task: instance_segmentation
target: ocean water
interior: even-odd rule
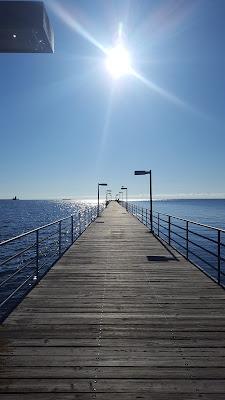
[[[219,228],[225,229],[225,199],[180,199],[178,200],[159,200],[153,201],[153,211],[167,214],[201,223]],[[145,201],[132,202],[141,207],[149,208],[149,202]]]
[[[0,200],[0,242],[11,238],[31,230],[68,216],[79,212],[83,213],[86,208],[96,206],[95,201],[86,202],[82,202],[66,200],[19,200],[15,201],[11,200]]]

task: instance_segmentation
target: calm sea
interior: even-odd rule
[[[178,200],[161,200],[153,201],[153,211],[163,213],[190,220],[204,224],[214,226],[220,228],[225,229],[225,199],[180,199]],[[141,207],[149,207],[149,202],[145,201],[133,202]]]
[[[96,202],[82,202],[63,200],[20,200],[14,201],[12,200],[0,200],[0,242],[44,225],[65,217],[75,214],[79,211],[81,212],[85,210],[88,206],[92,206],[96,205]]]
[[[16,201],[8,200],[0,200],[0,241],[2,241],[43,225],[68,216],[75,213],[79,210],[84,210],[89,205],[96,205],[96,202],[82,202],[53,200],[49,201],[45,200],[20,200]],[[195,200],[191,199],[185,200],[167,200],[153,201],[153,211],[164,213],[191,220],[205,224],[225,229],[225,199],[199,199]],[[141,207],[149,207],[148,201],[138,201],[134,203]]]

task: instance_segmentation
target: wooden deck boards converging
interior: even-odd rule
[[[176,252],[164,245],[139,222],[113,201],[100,217],[95,221],[5,321],[0,330],[0,398],[7,400],[88,400],[92,399],[107,400],[132,400],[136,399],[153,400],[225,400],[225,291],[213,282]]]

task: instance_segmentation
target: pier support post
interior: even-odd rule
[[[71,217],[71,243],[73,243],[74,230],[74,226],[73,215]]]
[[[189,225],[187,220],[186,222],[186,259],[190,258],[189,257]]]
[[[36,233],[36,276],[38,282],[39,270],[39,230],[37,230]]]
[[[218,284],[220,284],[220,280],[221,276],[220,277],[221,261],[220,255],[221,251],[220,252],[221,244],[221,237],[220,230],[217,231],[218,236],[218,240],[217,247],[218,245],[217,254],[217,264],[218,274],[217,281],[218,279]]]

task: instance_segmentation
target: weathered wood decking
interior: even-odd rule
[[[225,292],[173,250],[168,250],[139,222],[116,203],[111,203],[102,216],[86,231],[40,283],[6,320],[1,329],[0,363],[0,398],[7,400],[70,400],[74,399],[125,400],[143,399],[147,400],[225,400]]]

